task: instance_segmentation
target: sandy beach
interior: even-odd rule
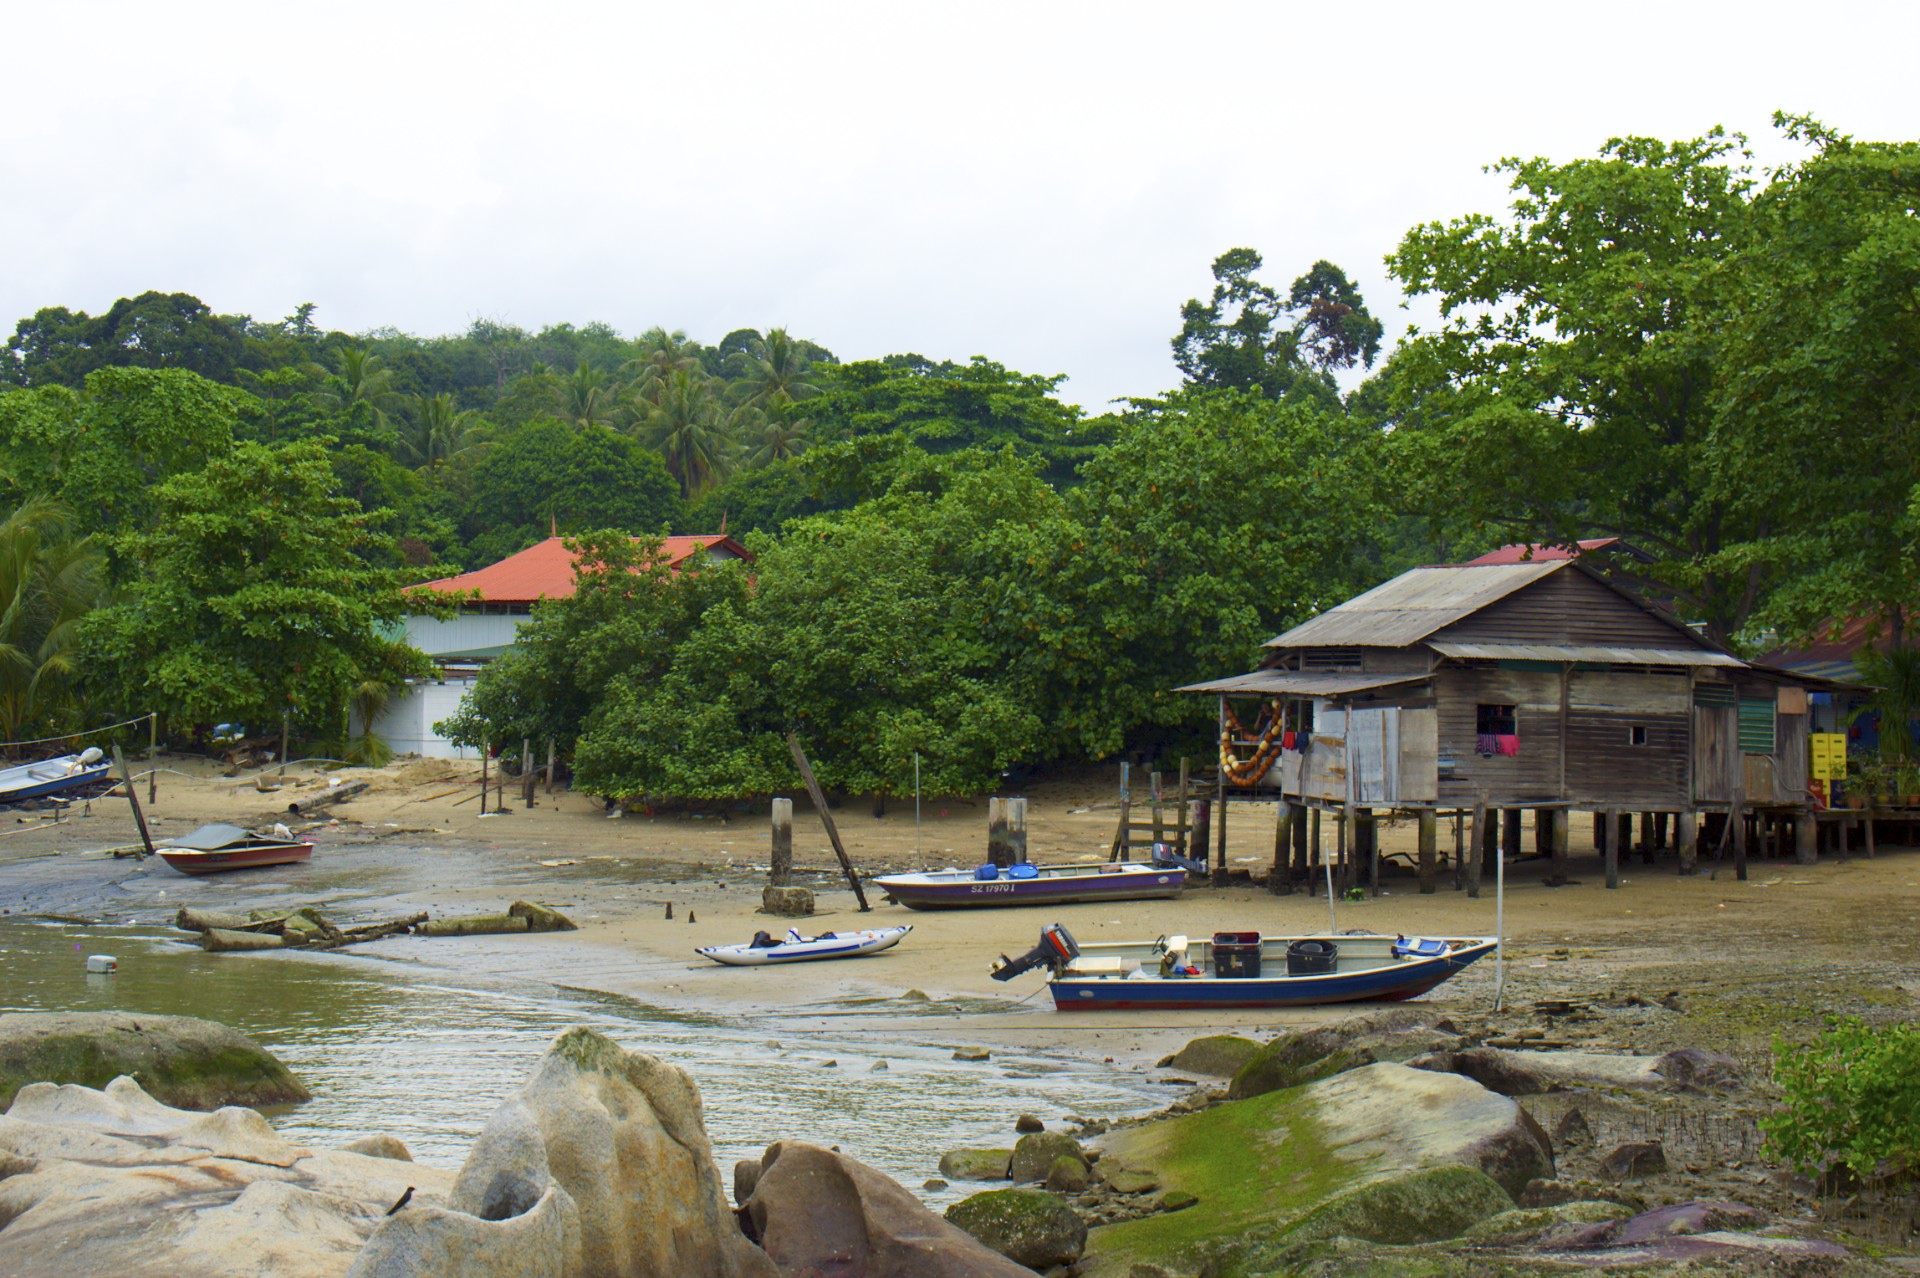
[[[271,794],[205,760],[166,758],[149,819],[158,838],[218,819],[248,826],[295,820],[287,808],[333,783],[368,782],[368,790],[331,810],[310,865],[192,879],[158,862],[103,854],[137,841],[125,798],[100,798],[59,822],[24,813],[0,830],[0,911],[154,924],[184,905],[232,909],[309,902],[348,922],[427,910],[439,915],[497,910],[521,896],[563,908],[581,927],[563,934],[374,942],[360,953],[478,972],[520,975],[664,1005],[776,1021],[831,1022],[838,1032],[893,1034],[1086,1055],[1144,1067],[1194,1036],[1225,1030],[1247,1034],[1344,1015],[1343,1009],[1188,1013],[1054,1013],[1036,973],[1004,985],[987,976],[994,956],[1026,950],[1046,922],[1061,921],[1088,942],[1247,929],[1276,934],[1326,929],[1326,898],[1270,894],[1260,885],[1191,888],[1181,899],[1047,908],[917,912],[881,903],[862,915],[836,868],[822,826],[803,800],[796,805],[795,853],[820,907],[803,931],[912,923],[908,941],[876,958],[768,969],[722,968],[694,957],[694,947],[740,941],[776,922],[757,912],[769,841],[766,811],[628,813],[614,818],[591,796],[540,792],[529,810],[510,787],[509,813],[480,816],[476,766],[412,759],[377,770],[295,767]],[[1604,1023],[1608,1043],[1647,1051],[1707,1039],[1750,1055],[1763,1053],[1771,1033],[1818,1028],[1831,1013],[1885,1014],[1908,1008],[1920,987],[1920,858],[1884,843],[1877,859],[1824,857],[1816,866],[1755,860],[1744,883],[1726,866],[1681,878],[1668,854],[1652,865],[1630,857],[1621,889],[1608,892],[1582,822],[1575,822],[1574,885],[1546,888],[1543,864],[1522,860],[1507,868],[1505,1012],[1493,1013],[1494,965],[1483,963],[1426,998],[1461,1019],[1494,1027],[1532,1024],[1536,1002],[1573,999],[1637,1010]],[[979,862],[987,839],[984,800],[928,801],[917,834],[911,801],[876,818],[864,800],[835,811],[843,839],[862,874]],[[1048,778],[1029,786],[1031,855],[1042,863],[1101,858],[1114,828],[1115,777],[1105,769]],[[1337,928],[1433,935],[1493,935],[1497,918],[1491,877],[1477,901],[1449,885],[1426,897],[1404,871],[1386,879],[1383,896],[1336,906]],[[1229,828],[1228,865],[1258,870],[1271,859],[1272,808],[1235,808]],[[1383,851],[1411,851],[1412,825],[1383,829]]]

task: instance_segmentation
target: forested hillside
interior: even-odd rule
[[[1168,301],[1169,363],[1139,370],[1140,398],[1095,414],[1060,400],[1060,378],[954,352],[843,360],[821,342],[774,327],[701,340],[664,327],[627,337],[598,322],[527,330],[483,319],[452,336],[330,332],[310,302],[277,320],[227,314],[189,294],[138,293],[96,314],[50,306],[21,321],[0,357],[1,588],[0,731],[16,741],[159,711],[168,738],[187,745],[221,722],[273,727],[285,713],[318,745],[345,750],[348,704],[372,705],[425,662],[393,637],[412,583],[493,562],[557,530],[587,549],[579,595],[537,608],[521,648],[485,676],[460,726],[473,742],[552,736],[597,792],[704,798],[791,785],[781,732],[805,732],[831,785],[897,793],[921,754],[929,790],[975,790],[1004,769],[1205,740],[1208,711],[1167,689],[1250,666],[1270,634],[1415,563],[1458,559],[1506,542],[1620,535],[1647,554],[1635,579],[1731,644],[1806,632],[1830,617],[1868,617],[1907,647],[1907,615],[1920,593],[1920,224],[1920,145],[1855,143],[1807,119],[1780,119],[1806,159],[1779,172],[1755,172],[1737,136],[1614,140],[1591,159],[1509,161],[1511,207],[1412,229],[1387,259],[1404,290],[1437,303],[1443,322],[1397,341],[1340,268],[1289,247],[1282,266],[1245,247],[1220,255],[1210,297]],[[665,575],[628,538],[721,530],[753,549],[755,563]]]

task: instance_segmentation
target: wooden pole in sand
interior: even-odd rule
[[[803,749],[794,733],[788,732],[786,739],[802,780],[827,831],[832,847],[857,900],[860,912],[868,912],[871,908],[866,899],[857,875],[845,850],[830,812],[824,795],[819,786]]]
[[[1006,868],[1013,864],[1012,852],[1008,842],[1007,799],[996,796],[988,798],[987,862],[997,867]]]
[[[1697,812],[1690,809],[1677,814],[1675,820],[1675,838],[1678,855],[1678,874],[1691,877],[1697,870],[1698,829],[1699,825]]]
[[[1436,809],[1424,808],[1418,813],[1418,850],[1417,861],[1419,894],[1434,894],[1437,890],[1438,819]]]
[[[118,745],[114,744],[112,748],[113,756],[129,800],[134,818],[146,855],[154,855],[154,846],[122,753]]]
[[[1189,759],[1182,755],[1180,762],[1176,836],[1179,854],[1184,857],[1190,857],[1189,840]]]
[[[789,886],[791,879],[792,859],[793,811],[792,799],[776,796],[771,802],[770,865],[770,885],[778,887]]]
[[[535,805],[534,796],[537,778],[532,763],[532,755],[530,738],[523,738],[523,748],[521,764],[523,799],[524,807],[529,810]]]
[[[149,713],[149,748],[147,757],[149,784],[149,806],[155,806],[157,798],[157,713]]]
[[[1029,861],[1027,820],[1028,816],[1028,800],[1024,797],[1011,797],[1006,800],[1007,843],[1013,857],[1013,864],[1021,864]]]
[[[489,748],[487,744],[483,742],[480,748],[482,768],[479,815],[487,814],[489,783],[488,764]]]
[[[556,766],[556,748],[554,739],[550,736],[547,742],[547,753],[545,771],[545,792],[550,796],[553,790]]]

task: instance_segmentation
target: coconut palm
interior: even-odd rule
[[[628,379],[626,392],[630,399],[652,403],[657,400],[670,376],[677,371],[690,373],[700,370],[700,363],[685,332],[678,330],[669,331],[657,326],[640,335],[637,341],[642,353],[621,365],[618,373]],[[637,422],[644,419],[646,410],[643,404],[635,403],[630,406]]]
[[[762,466],[795,458],[810,444],[810,422],[803,418],[777,416],[764,419],[758,428],[758,445],[749,457],[749,465]]]
[[[384,424],[386,413],[396,407],[400,398],[393,388],[393,372],[384,366],[382,358],[370,349],[346,347],[339,352],[339,372],[328,379],[328,387],[314,395],[315,402],[337,412],[346,412],[356,403],[365,402],[375,410],[376,422]]]
[[[30,498],[0,523],[0,734],[9,741],[67,728],[76,671],[76,630],[81,619],[104,599],[106,591],[105,560],[91,538],[74,536],[70,516],[62,506],[48,498]]]
[[[577,429],[610,423],[616,416],[616,393],[608,383],[605,373],[582,360],[573,374],[564,380],[557,389],[562,418]]]
[[[739,385],[745,393],[744,401],[770,413],[787,405],[819,395],[821,388],[807,380],[811,362],[784,328],[774,328],[752,349],[750,369]]]
[[[413,398],[414,418],[408,430],[403,432],[399,444],[402,454],[418,470],[434,469],[450,461],[478,443],[482,428],[475,424],[477,413],[473,410],[459,410],[451,393]]]
[[[722,404],[712,381],[696,369],[677,368],[661,380],[656,397],[636,401],[643,413],[634,431],[642,441],[661,453],[669,471],[679,480],[684,495],[690,498],[700,495],[732,470],[737,452],[737,416]]]

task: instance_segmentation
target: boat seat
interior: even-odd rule
[[[1091,975],[1119,974],[1123,969],[1123,960],[1117,957],[1106,956],[1092,957],[1082,955],[1074,959],[1071,964],[1071,969],[1078,974]]]

